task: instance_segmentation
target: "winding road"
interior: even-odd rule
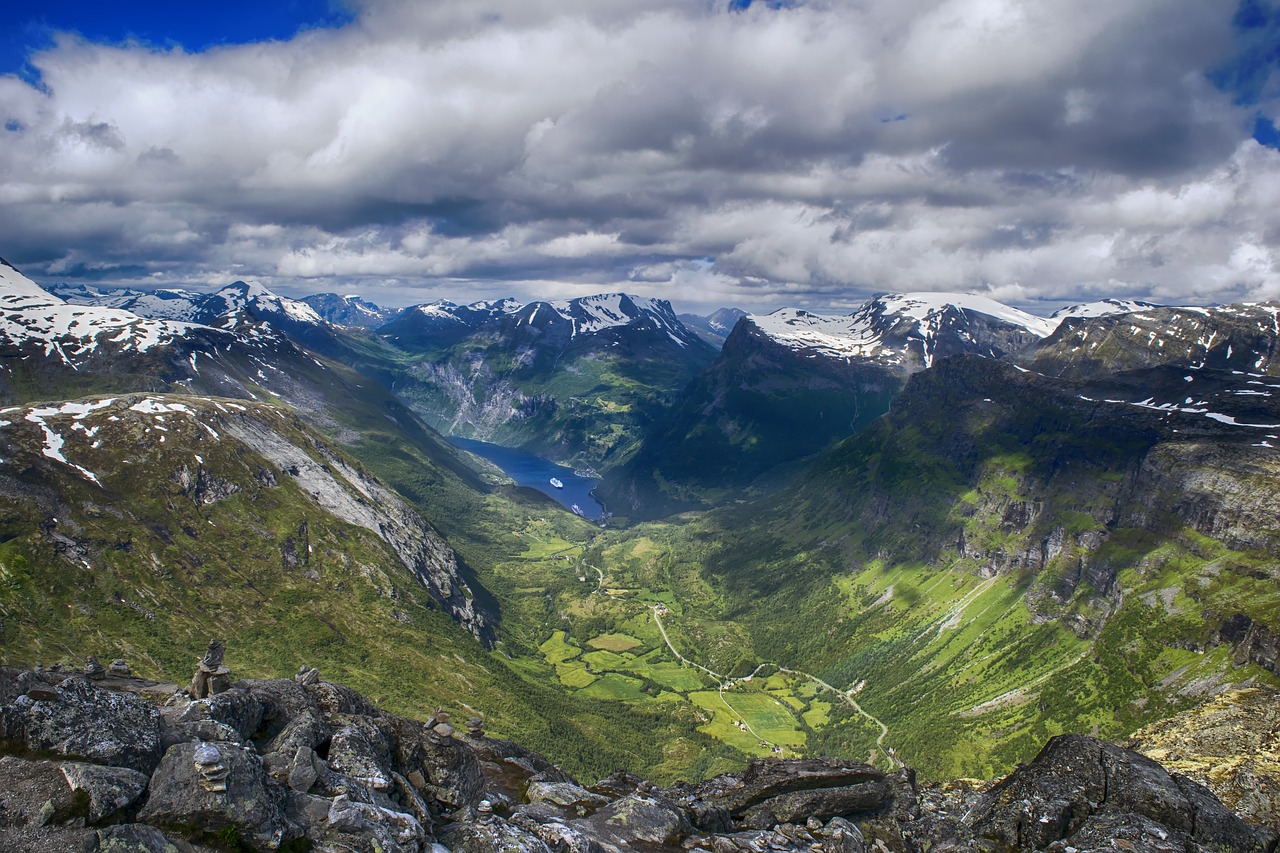
[[[731,679],[683,656],[673,645],[662,621],[663,605],[653,605],[652,614],[669,652],[679,661],[695,668],[716,679],[720,698],[733,714],[741,719],[747,730],[760,741],[774,746],[778,745],[759,735],[742,714],[732,707],[724,697],[725,688],[750,679],[767,666],[775,666],[779,671],[806,679],[833,693],[857,713],[878,727],[881,733],[875,742],[876,748],[885,758],[891,770],[905,766],[895,756],[891,747],[883,746],[890,730],[883,722],[865,710],[851,697],[851,691],[841,691],[820,678],[805,672],[767,663],[760,663],[750,675],[737,679]]]

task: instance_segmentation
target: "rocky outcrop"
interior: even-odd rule
[[[1198,707],[1138,730],[1125,742],[1127,746],[1204,785],[1226,805],[1246,820],[1259,826],[1280,827],[1280,691],[1261,685],[1226,692]]]
[[[368,473],[319,443],[308,449],[299,446],[259,419],[246,416],[226,418],[222,426],[249,448],[292,477],[317,505],[343,520],[371,531],[391,547],[402,563],[456,621],[484,644],[491,646],[496,636],[487,616],[476,608],[474,595],[461,576],[456,555],[446,542],[400,497]]]
[[[1021,767],[987,792],[969,822],[976,838],[989,840],[1006,849],[1044,850],[1059,841],[1083,851],[1112,847],[1115,839],[1136,839],[1144,850],[1224,849],[1266,852],[1275,848],[1277,831],[1252,827],[1226,809],[1208,790],[1185,777],[1173,776],[1151,759],[1090,737],[1067,735],[1052,739],[1031,764]]]
[[[160,718],[156,709],[137,695],[102,690],[81,676],[67,677],[58,684],[26,672],[27,691],[0,710],[0,748],[10,751],[46,754],[149,773],[156,767],[161,755]]]
[[[1277,833],[1244,823],[1195,781],[1169,773],[1149,758],[1092,738],[1069,735],[1052,740],[1033,762],[991,786],[918,786],[910,769],[887,774],[867,765],[836,759],[757,760],[737,773],[663,789],[621,772],[588,789],[540,755],[510,742],[485,737],[478,722],[458,734],[441,711],[422,723],[382,712],[363,697],[304,668],[294,680],[242,681],[208,699],[195,700],[180,690],[157,708],[134,692],[146,683],[123,675],[93,683],[79,676],[0,669],[0,709],[5,725],[0,762],[0,850],[185,851],[231,846],[259,851],[289,847],[316,851],[602,853],[634,851],[823,851],[827,853],[923,853],[930,850],[1210,850],[1274,853]]]

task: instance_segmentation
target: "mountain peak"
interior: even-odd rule
[[[213,299],[221,299],[227,308],[216,313],[223,318],[231,318],[247,309],[256,314],[274,314],[294,322],[317,325],[326,325],[326,321],[307,303],[280,296],[259,283],[255,282],[236,281],[220,289],[213,295]]]
[[[783,308],[766,315],[748,315],[751,322],[771,339],[787,347],[841,360],[862,359],[875,361],[909,371],[931,365],[936,357],[966,352],[995,357],[1048,336],[1057,324],[983,296],[941,292],[888,293],[872,298],[851,315],[831,317],[794,307]]]
[[[1025,329],[1032,334],[1042,338],[1051,334],[1057,323],[1004,304],[985,296],[947,292],[911,292],[888,294],[874,298],[861,311],[876,304],[884,306],[884,313],[905,316],[920,321],[927,321],[931,318],[950,309],[977,312]]]
[[[1069,318],[1084,318],[1139,311],[1163,306],[1152,303],[1134,300],[1111,298],[1068,306],[1055,311],[1050,318],[1058,321]]]
[[[46,357],[55,356],[64,364],[73,366],[96,353],[100,344],[106,344],[113,350],[143,352],[155,346],[165,346],[186,333],[190,326],[185,323],[146,319],[131,311],[95,305],[72,304],[38,285],[9,264],[5,264],[0,271],[0,339],[20,348],[31,347],[42,349]]]

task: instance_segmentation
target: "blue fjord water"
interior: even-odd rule
[[[500,468],[519,485],[533,488],[544,493],[567,508],[577,504],[586,518],[599,521],[605,514],[604,508],[590,493],[597,483],[597,479],[579,476],[571,469],[522,451],[473,439],[450,437],[449,441],[454,445],[488,460]],[[549,483],[552,476],[563,482],[563,489],[556,489]]]

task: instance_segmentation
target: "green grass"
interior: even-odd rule
[[[707,686],[708,678],[694,668],[675,663],[665,662],[647,664],[633,662],[626,667],[628,672],[649,680],[678,693],[684,693],[701,689]]]
[[[638,679],[628,677],[615,672],[607,672],[592,684],[579,692],[582,695],[602,699],[622,701],[643,701],[649,698],[646,694],[642,692],[643,683]]]
[[[829,722],[832,707],[831,703],[818,700],[814,700],[810,704],[809,708],[802,714],[802,719],[810,728],[817,729],[824,727]]]
[[[770,754],[770,747],[762,744],[759,738],[739,728],[741,717],[724,702],[716,691],[700,691],[689,694],[689,700],[709,714],[711,718],[705,725],[699,726],[699,730],[748,755],[763,756]]]
[[[632,651],[644,645],[640,640],[626,634],[617,633],[601,635],[591,639],[587,642],[592,648],[620,653]]]
[[[795,716],[786,705],[774,697],[765,693],[736,688],[725,692],[722,697],[743,720],[763,739],[783,746],[800,746],[806,741],[805,733],[798,728]]]
[[[539,648],[548,662],[552,664],[561,664],[576,659],[582,655],[582,649],[570,641],[566,631],[555,631],[548,640],[541,644]]]

